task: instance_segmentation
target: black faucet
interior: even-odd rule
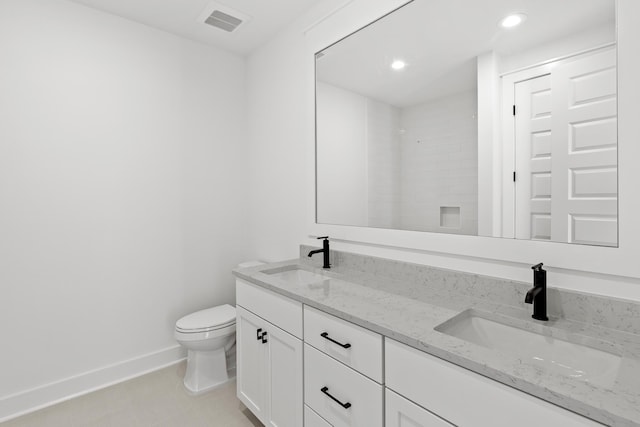
[[[546,280],[546,271],[542,268],[543,264],[542,262],[531,267],[533,270],[533,281],[534,287],[527,292],[525,298],[525,303],[533,304],[533,313],[532,318],[543,321],[548,321],[547,312]]]
[[[323,237],[319,237],[316,239],[324,239],[323,242],[323,249],[315,250],[309,252],[308,257],[310,257],[314,254],[319,253],[323,253],[323,268],[328,269],[330,268],[329,253],[329,239],[328,235]]]

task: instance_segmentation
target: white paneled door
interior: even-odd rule
[[[617,129],[616,52],[614,48],[609,49],[579,58],[573,61],[560,63],[552,72],[553,102],[552,130],[559,149],[554,152],[552,160],[554,177],[552,184],[553,202],[551,232],[554,240],[610,246],[617,246]]]
[[[552,144],[551,111],[552,98],[551,91],[551,75],[545,75],[519,82],[515,86],[515,115],[516,137],[515,145],[516,161],[516,174],[514,182],[516,182],[516,212],[515,229],[516,238],[527,239],[551,240],[551,210]]]
[[[617,245],[617,132],[615,46],[556,62],[548,73],[514,83],[515,141],[515,209],[516,213],[515,232],[517,238],[612,246]]]

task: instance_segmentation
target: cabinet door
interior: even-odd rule
[[[332,427],[332,426],[311,409],[305,405],[304,410],[304,427]]]
[[[303,356],[302,341],[273,325],[269,325],[267,338],[268,342],[267,369],[267,418],[264,422],[267,427],[299,427],[303,425]]]
[[[237,310],[236,332],[237,336],[237,397],[245,404],[249,410],[263,422],[266,418],[266,404],[267,358],[268,345],[258,338],[258,334],[266,332],[265,326],[267,322],[244,309],[238,305]]]
[[[542,426],[577,427],[603,427],[599,423],[572,412],[451,363],[392,340],[385,339],[385,378],[387,387],[460,427],[538,427]]]
[[[386,427],[454,427],[453,425],[415,404],[388,389],[385,394],[386,398]]]

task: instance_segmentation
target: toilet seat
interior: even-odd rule
[[[192,329],[185,329],[177,327],[175,328],[176,332],[188,334],[191,333],[201,333],[217,331],[218,330],[228,328],[229,326],[233,326],[235,325],[235,321],[234,321],[227,324],[223,325],[214,326],[206,328]]]
[[[191,334],[210,332],[234,326],[236,321],[236,308],[226,303],[223,305],[203,310],[185,316],[177,321],[175,328],[176,332]]]
[[[199,342],[203,342],[214,339],[231,335],[235,336],[236,328],[235,322],[228,326],[201,332],[189,331],[185,332],[177,329],[174,332],[174,337],[180,342],[193,342],[191,343]]]

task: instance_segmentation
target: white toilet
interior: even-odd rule
[[[179,344],[188,349],[187,360],[187,368],[184,380],[184,384],[189,394],[198,395],[223,384],[235,377],[235,366],[236,312],[235,307],[225,304],[193,313],[181,318],[176,322],[174,335]],[[265,265],[259,261],[246,261],[237,266],[243,268]]]
[[[235,307],[226,304],[193,313],[179,319],[176,323],[174,336],[179,343],[188,350],[187,361],[187,368],[184,380],[185,388],[192,394],[200,394],[225,383],[230,379],[227,368],[227,353],[235,346],[236,316]]]

